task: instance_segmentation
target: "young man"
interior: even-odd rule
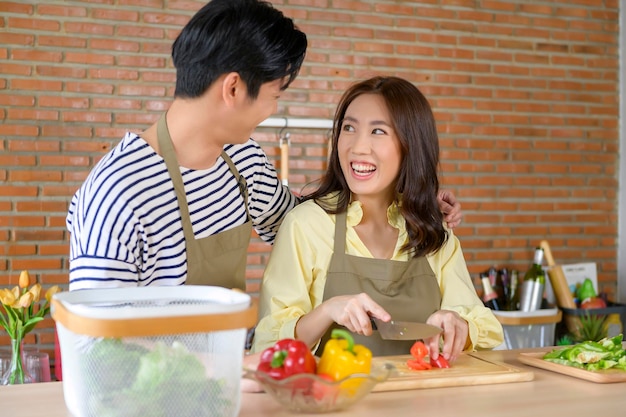
[[[140,134],[127,133],[120,143],[98,163],[72,200],[66,223],[71,234],[70,259],[70,290],[130,286],[198,284],[245,289],[246,254],[253,226],[262,239],[271,243],[285,214],[297,204],[297,198],[281,185],[274,168],[261,148],[250,136],[259,124],[276,111],[279,97],[297,75],[304,58],[307,45],[306,35],[295,27],[293,22],[269,3],[256,0],[212,0],[194,15],[173,44],[172,57],[177,72],[175,98],[166,114],[156,123]],[[452,196],[444,197],[454,207],[442,208],[454,222],[460,221],[460,206]]]
[[[70,289],[155,285],[208,284],[245,289],[246,252],[253,226],[263,240],[271,242],[285,213],[297,203],[296,197],[281,185],[274,169],[261,147],[249,137],[259,124],[276,111],[278,98],[296,76],[304,59],[307,43],[306,35],[295,27],[293,21],[267,3],[255,0],[213,0],[196,13],[173,43],[172,56],[177,73],[175,98],[166,114],[156,123],[140,134],[127,133],[120,143],[99,162],[72,200],[66,224],[71,234]]]

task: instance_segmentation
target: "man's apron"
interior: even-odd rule
[[[245,275],[247,260],[247,253],[252,230],[252,225],[248,209],[248,198],[246,180],[238,171],[229,156],[223,150],[221,155],[238,181],[240,192],[244,200],[247,218],[246,223],[223,232],[200,239],[195,239],[189,212],[184,185],[164,114],[158,122],[157,127],[158,144],[174,186],[180,211],[186,246],[187,268],[186,284],[193,285],[205,285],[220,286],[228,288],[238,288],[245,292]]]
[[[425,257],[412,258],[408,261],[400,261],[360,257],[346,254],[346,211],[336,215],[334,251],[329,265],[323,300],[342,295],[366,293],[389,313],[393,320],[425,322],[432,313],[440,309],[441,299],[440,289],[434,273]],[[415,340],[402,341],[382,340],[376,330],[371,337],[353,334],[356,343],[365,344],[375,356],[408,354]],[[343,327],[335,323],[326,332],[317,351],[320,356],[323,348],[333,328]]]

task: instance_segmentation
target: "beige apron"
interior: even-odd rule
[[[186,285],[207,285],[220,286],[228,288],[238,288],[245,292],[245,275],[247,259],[247,252],[250,241],[252,226],[248,209],[248,199],[246,182],[244,177],[240,175],[229,156],[223,150],[221,155],[238,181],[240,191],[244,201],[247,218],[246,223],[223,232],[200,239],[195,239],[189,212],[184,185],[164,114],[157,123],[157,135],[159,148],[173,182],[179,206],[186,245],[187,267]]]
[[[440,288],[426,257],[412,258],[408,261],[400,261],[360,257],[346,254],[346,211],[336,215],[334,250],[328,270],[323,299],[326,300],[339,295],[366,293],[389,313],[393,319],[403,321],[417,321],[424,322],[434,312],[440,309],[441,299]],[[415,340],[403,341],[382,340],[376,330],[371,337],[353,334],[355,342],[369,347],[375,356],[407,354]],[[324,335],[317,354],[321,355],[324,344],[328,339],[333,328],[342,327],[335,323]]]

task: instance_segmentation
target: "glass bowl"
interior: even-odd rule
[[[395,371],[395,367],[389,363],[378,365],[372,365],[371,374],[354,374],[337,381],[330,381],[317,375],[304,373],[291,376],[281,380],[274,379],[264,372],[252,370],[245,370],[243,377],[256,381],[277,401],[291,411],[309,413],[321,413],[345,409],[357,402],[371,391],[377,383],[383,382]]]

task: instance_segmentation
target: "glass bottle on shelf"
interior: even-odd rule
[[[496,288],[494,288],[499,295],[499,299],[500,305],[504,310],[508,310],[510,287],[510,274],[508,269],[505,267],[498,271],[496,283],[501,287],[500,291]]]
[[[497,300],[500,306],[504,308],[505,301],[504,292],[504,287],[503,283],[502,276],[495,267],[491,267],[488,271],[489,278],[491,285],[493,289],[496,293],[498,297]]]
[[[533,264],[524,276],[520,296],[520,310],[525,312],[534,311],[540,309],[541,307],[545,285],[545,273],[543,270],[542,265],[544,253],[542,248],[538,247],[535,250]]]
[[[510,275],[509,284],[509,288],[507,296],[507,301],[506,306],[507,310],[514,311],[519,310],[519,293],[518,270],[512,270]]]
[[[490,277],[487,275],[481,275],[481,279],[483,288],[483,303],[488,307],[493,310],[501,310],[500,305],[498,301],[498,295],[493,288],[491,284]]]

